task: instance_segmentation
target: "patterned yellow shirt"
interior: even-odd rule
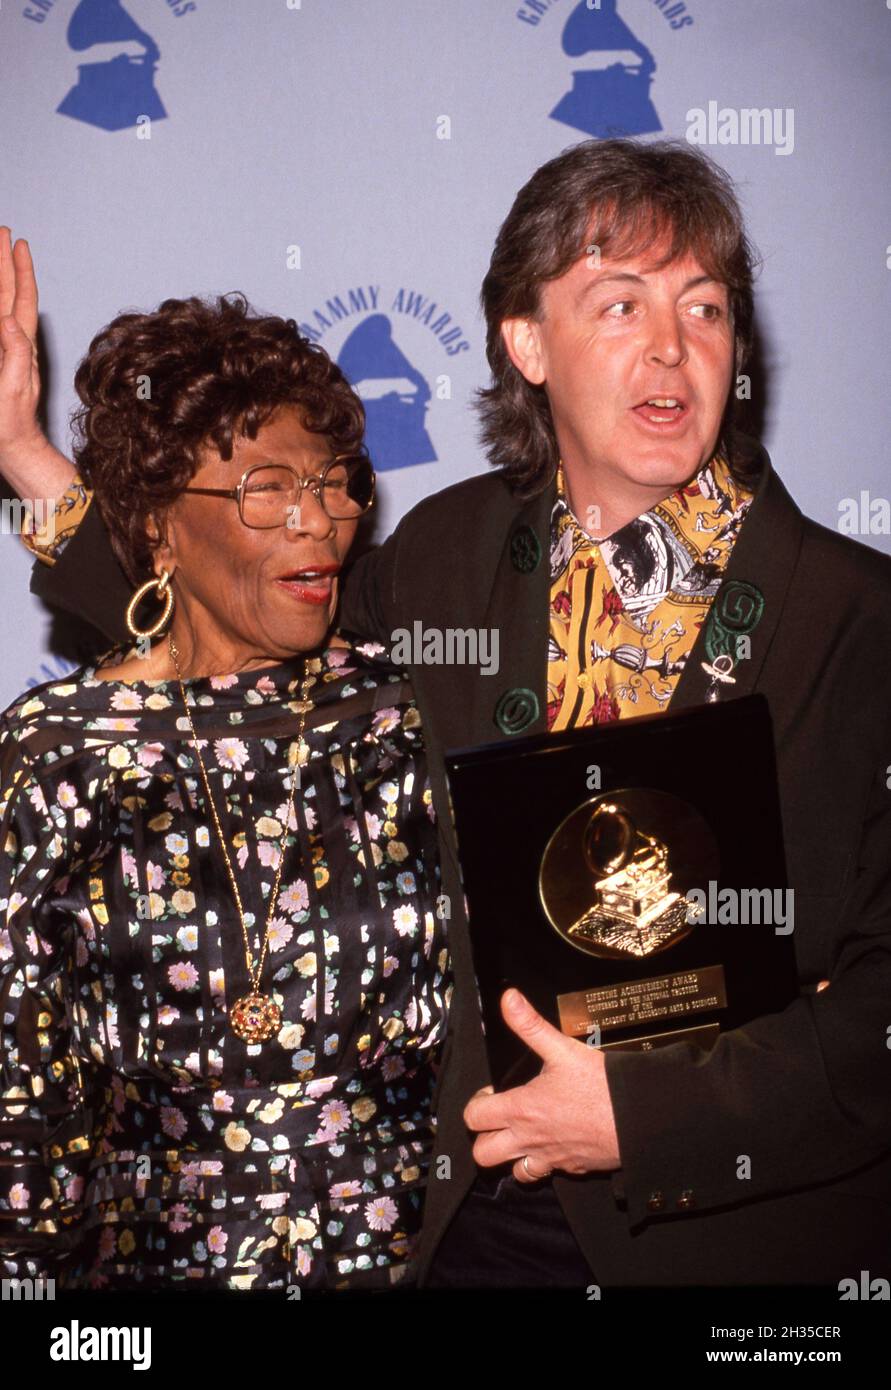
[[[43,528],[35,526],[31,532],[22,531],[21,538],[25,546],[43,563],[52,565],[65,544],[77,530],[91,503],[93,493],[76,473],[71,485],[56,501],[52,517]]]
[[[693,480],[604,540],[593,541],[571,511],[565,494],[562,466],[558,469],[557,499],[552,510],[550,540],[551,576],[548,666],[548,729],[557,730],[665,711],[719,585],[738,530],[753,495],[736,482],[720,455],[702,468]]]

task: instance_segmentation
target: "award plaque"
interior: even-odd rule
[[[799,994],[785,866],[771,722],[765,697],[755,693],[727,703],[448,752],[446,762],[493,1084],[499,1089],[527,1080],[541,1064],[502,1021],[499,998],[509,985],[520,989],[544,1017],[572,1037],[600,1047],[645,1050],[684,1041],[708,1050],[720,1032],[785,1007]]]

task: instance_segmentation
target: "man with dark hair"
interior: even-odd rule
[[[502,658],[497,683],[466,666],[420,664],[410,669],[428,738],[456,983],[438,1096],[438,1156],[432,1163],[418,1273],[430,1286],[613,1286],[833,1284],[862,1270],[891,1275],[891,1060],[887,1000],[891,995],[891,801],[885,778],[891,759],[891,560],[803,518],[762,448],[733,429],[734,383],[751,345],[753,258],[729,177],[703,155],[675,142],[605,141],[580,144],[540,168],[520,192],[499,234],[483,290],[493,384],[482,393],[483,433],[494,471],[448,488],[415,506],[383,545],[359,560],[345,588],[341,624],[389,644],[397,628],[498,628]],[[502,1002],[507,1021],[544,1063],[534,1081],[497,1095],[491,1092],[442,762],[443,749],[690,707],[757,691],[767,695],[774,726],[801,995],[785,1010],[723,1033],[707,1053],[684,1041],[649,1052],[603,1051],[562,1035],[512,992]],[[127,593],[92,507],[35,574],[34,590],[117,638]],[[750,616],[749,651],[717,684],[706,660],[706,632],[743,604]],[[15,456],[26,491],[60,464],[40,439]],[[701,755],[726,767],[728,796],[741,749],[704,747]],[[0,468],[8,466],[9,450],[0,408]]]

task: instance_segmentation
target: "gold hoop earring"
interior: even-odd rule
[[[150,639],[160,634],[169,621],[174,608],[174,596],[170,585],[171,573],[165,569],[160,579],[148,580],[135,591],[126,609],[126,621],[128,629],[132,636],[138,639]],[[136,625],[135,614],[138,605],[150,591],[154,591],[159,600],[164,598],[164,608],[162,614],[152,626],[143,630]]]

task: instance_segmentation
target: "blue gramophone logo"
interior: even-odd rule
[[[370,453],[379,471],[436,461],[437,456],[424,422],[432,391],[422,374],[414,367],[393,339],[391,321],[384,313],[375,313],[362,321],[347,337],[337,358],[338,364],[362,400],[366,414],[366,441]]]
[[[551,112],[552,118],[594,137],[630,136],[660,131],[663,127],[648,94],[656,65],[651,53],[635,36],[616,12],[616,0],[601,0],[598,8],[591,8],[582,0],[567,19],[562,36],[563,50],[572,58],[594,53],[593,65],[573,72],[573,85]]]
[[[68,25],[67,41],[70,48],[79,54],[95,47],[125,43],[138,46],[142,50],[139,54],[122,53],[78,65],[78,80],[57,108],[58,112],[108,131],[115,131],[134,126],[139,117],[149,116],[154,121],[168,115],[154,87],[154,77],[160,50],[152,37],[140,28],[118,0],[79,0]]]

